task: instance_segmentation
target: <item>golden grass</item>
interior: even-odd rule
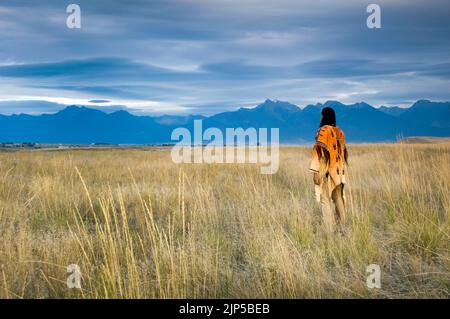
[[[322,230],[319,207],[314,199],[311,177],[308,171],[311,149],[302,147],[285,147],[280,150],[280,169],[276,175],[261,175],[258,166],[247,164],[172,164],[169,150],[87,150],[50,152],[22,151],[0,154],[0,298],[220,298],[224,297],[275,298],[356,298],[449,297],[450,283],[449,231],[450,227],[450,143],[431,145],[350,145],[349,181],[346,191],[348,203],[347,235],[328,235]],[[366,288],[366,267],[370,264],[379,264],[382,269],[382,289]],[[66,266],[78,263],[82,274],[82,289],[68,289]]]

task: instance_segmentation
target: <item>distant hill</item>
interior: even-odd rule
[[[397,116],[401,115],[402,114],[409,109],[405,108],[403,108],[395,106],[390,107],[384,106],[380,106],[382,107],[377,108],[381,111],[390,115]]]
[[[178,116],[137,116],[122,110],[108,114],[101,111],[79,106],[70,106],[54,114],[46,114],[34,116],[25,114],[4,116],[0,114],[0,142],[17,142],[80,144],[102,143],[121,144],[155,144],[171,142],[171,133],[174,128],[182,126],[192,130],[194,119],[203,119],[203,128],[216,127],[221,129],[242,127],[269,128],[276,127],[280,129],[280,142],[293,144],[298,143],[308,143],[313,141],[320,121],[320,113],[323,107],[332,107],[336,110],[338,125],[345,131],[348,142],[357,142],[395,141],[400,137],[421,136],[450,137],[450,102],[433,102],[426,100],[419,100],[409,108],[401,109],[376,108],[364,102],[346,105],[336,101],[328,101],[323,104],[309,105],[302,109],[291,103],[269,99],[254,108],[241,108],[235,111],[225,112],[206,117],[200,115]]]

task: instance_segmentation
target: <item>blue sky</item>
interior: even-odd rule
[[[253,106],[268,98],[289,101],[301,106],[328,100],[339,100],[345,103],[364,101],[376,106],[385,105],[408,106],[419,98],[450,101],[450,2],[446,0],[422,1],[415,0],[373,1],[381,6],[382,28],[377,30],[366,27],[368,1],[350,0],[346,1],[324,0],[307,1],[293,0],[174,0],[131,1],[107,0],[39,1],[1,0],[0,8],[0,113],[52,113],[70,104],[86,105],[108,111],[126,109],[137,114],[211,114],[244,106]],[[66,28],[66,6],[72,2],[80,5],[82,12],[82,29]]]

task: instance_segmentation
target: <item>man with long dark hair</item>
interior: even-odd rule
[[[336,126],[336,118],[334,110],[330,107],[326,107],[321,112],[322,116],[320,126],[316,136],[316,142],[313,149],[313,158],[311,162],[310,169],[313,173],[313,179],[316,186],[316,194],[321,205],[323,220],[326,230],[331,232],[335,230],[337,222],[341,231],[345,223],[345,200],[344,195],[345,171],[347,160],[347,150],[345,144],[345,137],[343,131]],[[333,201],[335,205],[335,215],[331,207]]]

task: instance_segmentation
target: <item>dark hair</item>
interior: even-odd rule
[[[330,107],[326,107],[322,109],[321,113],[323,117],[320,124],[321,127],[325,125],[336,126],[336,120],[335,111]]]

